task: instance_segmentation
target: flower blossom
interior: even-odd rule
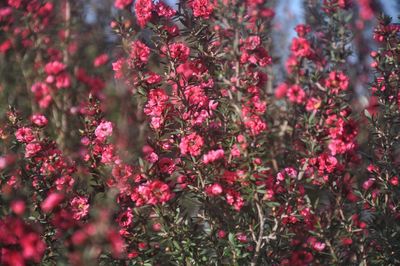
[[[73,198],[70,204],[71,204],[73,214],[73,218],[76,220],[80,220],[86,216],[88,214],[89,210],[88,198],[79,196]]]
[[[183,155],[189,154],[193,156],[197,156],[200,155],[202,146],[204,145],[204,141],[202,137],[197,134],[197,133],[194,132],[182,138],[180,145],[179,145],[182,156]]]
[[[113,129],[112,123],[108,121],[102,121],[97,127],[95,130],[95,135],[98,140],[103,142],[106,138],[107,137],[112,135]]]

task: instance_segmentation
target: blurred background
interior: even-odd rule
[[[120,37],[112,30],[110,25],[113,20],[123,23],[131,23],[134,19],[133,10],[115,10],[113,0],[69,0],[70,8],[69,33],[66,39],[62,27],[65,22],[63,16],[52,16],[52,24],[39,31],[32,29],[30,17],[23,12],[19,14],[20,21],[12,21],[13,29],[4,23],[3,12],[0,15],[0,111],[3,115],[11,104],[24,114],[39,112],[45,113],[49,118],[60,122],[55,132],[65,132],[61,128],[63,119],[67,121],[66,126],[78,125],[81,119],[77,110],[86,102],[90,92],[103,100],[103,108],[108,118],[116,124],[117,141],[119,146],[130,152],[125,156],[135,156],[146,141],[147,122],[139,108],[141,103],[132,92],[132,86],[114,79],[113,75],[112,64],[123,52]],[[400,12],[400,0],[347,0],[353,15],[349,26],[354,34],[352,46],[353,54],[348,60],[353,89],[359,97],[360,102],[366,104],[368,100],[367,86],[371,75],[369,66],[371,62],[369,53],[377,47],[372,38],[377,16],[386,14],[392,17],[394,22],[399,22],[397,17]],[[285,78],[285,65],[290,49],[291,40],[295,35],[294,27],[302,22],[316,27],[319,23],[318,16],[312,13],[322,4],[322,0],[268,0],[269,5],[275,9],[275,14],[270,51],[274,61],[271,78],[275,86]],[[43,65],[59,55],[65,59],[65,51],[68,51],[68,71],[73,78],[72,85],[63,97],[67,97],[69,103],[68,110],[60,110],[60,106],[52,105],[47,109],[39,108],[35,100],[38,95],[32,91],[32,85],[39,81],[43,81]],[[73,151],[79,145],[79,137],[76,128],[68,128],[66,138],[70,143],[64,147]],[[63,4],[66,0],[52,2],[56,10],[55,14],[65,14],[65,8]],[[94,67],[93,62],[100,55],[105,55],[109,58],[102,67]],[[154,59],[151,66],[157,68],[158,62]],[[168,4],[174,7],[176,2],[169,0]],[[23,33],[26,26],[29,33],[25,37]],[[0,8],[6,7],[6,3],[1,3]],[[66,113],[69,117],[59,117]],[[130,37],[135,39],[135,32]],[[8,46],[10,40],[14,45]],[[140,33],[146,38],[146,33]]]

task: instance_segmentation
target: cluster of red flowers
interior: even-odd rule
[[[1,263],[7,265],[26,265],[26,263],[40,263],[46,249],[46,245],[42,239],[41,235],[19,218],[9,216],[1,220],[0,221],[0,242],[2,246],[0,254]]]
[[[277,83],[272,68],[276,61],[271,51],[271,23],[274,13],[265,0],[229,1],[192,0],[180,2],[176,10],[161,1],[143,0],[115,0],[113,5],[127,16],[110,24],[123,44],[112,65],[116,86],[122,86],[125,99],[117,110],[125,113],[117,118],[108,112],[111,107],[103,90],[108,84],[103,76],[109,60],[108,53],[98,53],[85,63],[75,56],[81,47],[70,24],[71,2],[9,0],[0,6],[0,28],[14,37],[1,38],[0,53],[12,55],[11,48],[29,56],[14,55],[17,63],[32,58],[32,69],[28,72],[22,67],[26,93],[32,96],[29,122],[25,122],[24,116],[11,107],[6,115],[7,123],[0,128],[0,136],[6,152],[0,156],[0,202],[9,208],[0,209],[0,264],[9,265],[52,263],[57,260],[79,266],[94,262],[115,264],[130,260],[142,265],[180,264],[321,265],[376,261],[388,264],[400,263],[400,255],[394,243],[399,227],[398,117],[400,110],[399,32],[400,28],[382,19],[374,32],[374,39],[386,47],[371,54],[376,75],[368,108],[364,109],[353,103],[356,85],[346,63],[350,47],[348,20],[352,3],[342,0],[326,0],[322,2],[321,25],[297,25],[297,35],[291,42],[284,78]],[[137,152],[124,149],[120,134],[120,120],[127,119],[127,127],[138,128]],[[361,21],[371,20],[372,8],[370,2],[358,0]],[[50,23],[62,24],[57,40],[51,38]],[[15,21],[16,13],[26,15],[27,26]],[[382,257],[379,252],[394,255]],[[62,9],[62,18],[55,16]],[[140,125],[142,119],[147,127]]]

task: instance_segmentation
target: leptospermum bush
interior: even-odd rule
[[[400,113],[400,28],[385,17],[379,18],[372,37],[378,47],[372,54],[371,75],[365,84],[370,95],[366,108],[360,106],[356,91],[357,74],[352,73],[348,60],[354,51],[351,2],[326,0],[316,6],[314,12],[319,21],[316,25],[298,25],[289,49],[284,80],[277,82],[273,70],[279,59],[272,58],[274,5],[266,1],[217,1],[201,0],[181,1],[173,8],[162,1],[140,0],[115,0],[113,4],[120,12],[110,25],[121,44],[114,47],[116,55],[111,64],[103,46],[92,52],[85,48],[92,42],[79,27],[79,1],[25,1],[10,0],[0,4],[1,60],[9,69],[2,69],[0,81],[4,93],[2,106],[3,116],[0,165],[1,173],[0,260],[2,265],[283,265],[400,265],[399,117]],[[118,129],[117,122],[122,123],[138,136],[134,149]],[[105,86],[122,91],[118,104],[109,103]],[[361,1],[362,18],[369,14],[368,3]],[[111,74],[115,81],[107,83]]]

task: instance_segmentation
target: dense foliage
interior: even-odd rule
[[[0,3],[0,105],[2,123],[0,129],[0,264],[5,265],[294,265],[400,265],[400,27],[384,15],[374,14],[373,1],[324,0],[310,5],[310,23],[297,25],[285,63],[285,73],[276,73],[280,58],[274,57],[274,1],[256,0],[237,1],[181,0],[173,8],[162,1],[142,0],[114,0],[113,5],[119,12],[109,24],[116,42],[103,43],[112,33],[104,31],[105,25],[85,26],[81,1],[9,0]],[[361,58],[367,57],[359,32],[374,20],[374,31],[367,34],[376,47],[370,54],[370,62]]]

